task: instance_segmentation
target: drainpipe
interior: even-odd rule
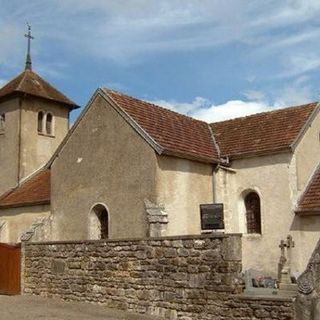
[[[217,193],[216,178],[216,174],[219,169],[219,165],[217,165],[217,166],[213,168],[212,173],[212,182],[213,198],[213,203],[216,203]]]

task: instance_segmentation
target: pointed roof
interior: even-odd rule
[[[21,183],[20,185],[6,193],[0,197],[0,208],[27,206],[46,204],[50,203],[50,169],[42,169]]]
[[[4,87],[0,88],[0,101],[12,96],[24,94],[34,96],[53,101],[63,104],[67,107],[71,109],[75,109],[80,106],[77,105],[63,94],[56,89],[46,81],[33,71],[27,69],[7,84]]]
[[[210,162],[215,163],[219,161],[219,155],[215,144],[212,135],[209,125],[205,122],[195,119],[164,108],[145,101],[140,100],[118,92],[104,88],[103,90],[107,97],[119,108],[125,112],[129,117],[129,122],[133,123],[134,128],[137,124],[145,135],[154,142],[161,149],[160,154],[174,155],[179,157],[192,159],[204,162]]]
[[[296,142],[303,133],[308,123],[313,119],[313,115],[318,111],[318,103],[311,103],[309,104],[272,111],[260,113],[249,116],[213,123],[210,124],[221,152],[221,157],[229,157],[233,159],[281,152],[292,151]]]
[[[312,176],[304,191],[298,201],[297,206],[295,212],[301,215],[305,215],[320,214],[320,163],[312,175]]]

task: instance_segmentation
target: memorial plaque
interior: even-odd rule
[[[201,229],[204,230],[211,230],[224,229],[223,205],[222,203],[221,203],[217,203],[213,204],[202,204],[200,205],[201,225]]]

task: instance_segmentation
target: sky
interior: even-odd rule
[[[320,100],[320,82],[320,0],[130,0],[0,0],[0,87],[24,70],[27,41],[24,35],[27,31],[26,23],[30,22],[34,38],[32,42],[32,54],[33,70],[82,107],[86,105],[97,87],[107,87],[208,122],[214,122],[260,112]],[[83,108],[73,112],[71,121],[75,120]]]

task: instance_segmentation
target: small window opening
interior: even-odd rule
[[[105,209],[101,211],[99,215],[100,226],[100,235],[101,239],[108,239],[109,235],[108,234],[108,214],[106,209]]]
[[[37,129],[38,133],[42,133],[43,131],[43,119],[44,115],[42,111],[38,112],[38,122]]]
[[[4,131],[5,129],[5,114],[1,114],[0,117],[0,131]]]
[[[92,210],[91,212],[90,229],[91,239],[108,239],[109,237],[109,217],[108,212],[105,206],[101,204],[97,204]]]
[[[247,226],[247,233],[252,234],[252,233],[256,233],[261,234],[261,216],[260,199],[259,195],[255,192],[250,192],[250,193],[246,195],[245,199],[246,216]]]
[[[52,135],[52,122],[53,118],[51,114],[49,112],[46,117],[46,132],[48,135]]]

